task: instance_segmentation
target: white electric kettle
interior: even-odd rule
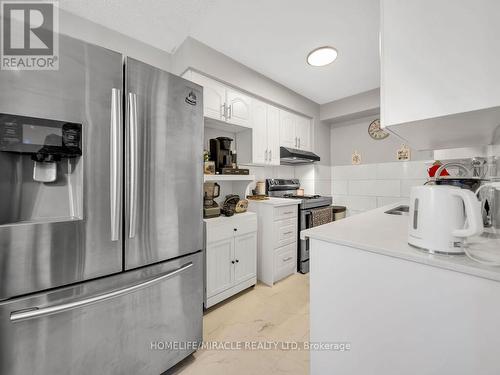
[[[481,205],[476,196],[472,191],[453,186],[441,185],[426,185],[413,187],[411,191],[410,200],[408,243],[414,246],[432,253],[457,254],[465,253],[461,248],[465,238],[481,234],[484,228],[481,213]]]

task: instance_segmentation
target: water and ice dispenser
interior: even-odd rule
[[[22,222],[44,221],[74,219],[81,215],[82,184],[83,174],[80,161],[82,153],[82,125],[78,123],[0,113],[0,193],[4,198],[0,204],[0,224],[12,224]]]

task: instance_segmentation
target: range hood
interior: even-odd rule
[[[285,147],[280,147],[280,160],[281,164],[297,165],[298,164],[308,164],[313,163],[320,160],[319,156],[311,152],[303,150],[296,149]]]

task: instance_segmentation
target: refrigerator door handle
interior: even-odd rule
[[[111,241],[118,241],[120,237],[121,209],[121,203],[122,181],[121,173],[122,167],[122,151],[121,142],[122,136],[121,132],[122,126],[122,106],[121,89],[112,88],[111,114],[110,145],[110,200],[111,236]]]
[[[41,308],[36,307],[12,312],[10,316],[10,321],[14,323],[31,319],[39,318],[75,309],[80,308],[114,298],[120,297],[151,286],[181,273],[193,267],[193,263],[189,262],[179,268],[144,282],[120,289],[107,293],[84,299],[68,303]]]
[[[129,125],[129,154],[130,158],[129,165],[130,170],[129,171],[129,238],[134,238],[136,234],[137,201],[137,160],[138,156],[137,154],[138,150],[137,135],[138,130],[137,117],[137,95],[134,93],[128,93]]]

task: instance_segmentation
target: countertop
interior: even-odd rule
[[[256,213],[247,211],[246,212],[240,213],[236,213],[232,216],[227,216],[221,215],[217,217],[213,218],[204,218],[203,220],[205,223],[218,224],[228,223],[235,219],[240,218],[242,218],[250,216],[256,216]]]
[[[390,215],[384,212],[406,202],[396,204],[393,204],[343,219],[338,221],[302,231],[300,235],[301,239],[310,238],[347,246],[371,252],[394,257],[463,273],[496,281],[500,281],[500,266],[488,266],[474,261],[464,255],[446,255],[430,254],[409,245],[407,239],[408,216]],[[500,250],[497,255],[500,257]],[[314,248],[312,252],[314,258]]]
[[[249,203],[266,204],[276,206],[285,206],[295,204],[299,204],[303,201],[300,199],[280,198],[274,198],[272,197],[267,200],[252,200],[248,199]]]

